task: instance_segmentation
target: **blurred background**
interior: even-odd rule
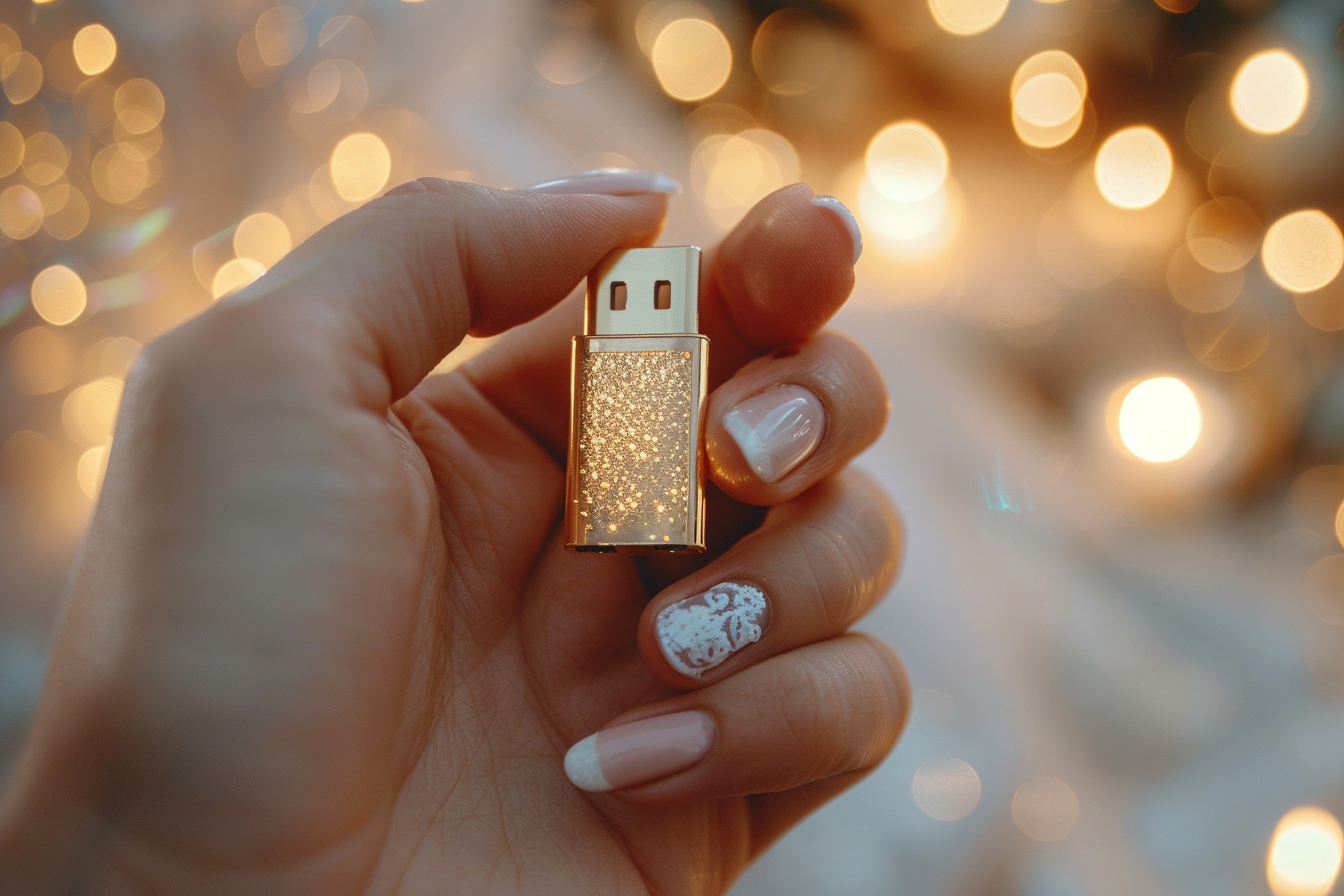
[[[799,179],[855,209],[866,236],[854,300],[835,321],[877,356],[893,392],[889,433],[860,462],[898,498],[910,529],[904,578],[866,625],[905,656],[917,694],[908,737],[874,776],[789,835],[740,881],[736,894],[1309,895],[1338,894],[1344,808],[1344,351],[1344,2],[1336,0],[292,0],[2,0],[0,21],[0,782],[35,704],[65,575],[98,491],[125,371],[144,342],[250,281],[328,221],[401,181],[429,174],[509,187],[611,165],[665,171],[682,181],[664,242],[711,245],[766,193]],[[485,344],[471,339],[443,362],[446,370]]]

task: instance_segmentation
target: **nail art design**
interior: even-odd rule
[[[836,197],[828,195],[816,195],[811,202],[814,206],[828,211],[837,216],[849,232],[853,246],[852,264],[857,262],[862,254],[863,244],[861,231],[856,218],[844,203]]]
[[[740,403],[723,416],[723,426],[737,444],[749,466],[761,481],[770,484],[778,482],[807,459],[821,441],[824,422],[824,411],[820,402],[812,392],[800,386],[786,385],[765,391]]]
[[[556,195],[587,194],[626,195],[642,193],[679,194],[682,188],[676,180],[664,174],[631,169],[607,168],[568,176],[531,185],[525,189]]]
[[[694,679],[725,661],[729,656],[751,643],[758,641],[769,624],[771,615],[768,602],[762,590],[749,584],[727,582],[668,606],[657,617],[656,630],[659,645],[671,667]]]

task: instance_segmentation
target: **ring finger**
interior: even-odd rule
[[[644,608],[637,639],[646,664],[657,677],[676,688],[691,688],[719,681],[750,665],[801,646],[840,635],[878,602],[895,578],[901,553],[901,524],[887,498],[862,474],[847,472],[824,481],[801,496],[771,510],[762,525],[721,556],[658,595]]]

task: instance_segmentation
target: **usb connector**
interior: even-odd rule
[[[700,263],[700,249],[692,246],[625,249],[610,253],[589,273],[584,331],[586,335],[651,335],[696,333],[698,329],[698,298]]]
[[[695,247],[616,249],[589,272],[584,335],[574,339],[571,432],[567,475],[566,540],[569,549],[581,552],[700,552],[704,550],[704,467],[701,447],[707,389],[707,338],[697,333],[700,250]]]

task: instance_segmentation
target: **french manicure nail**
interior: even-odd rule
[[[568,176],[531,185],[525,189],[556,195],[587,194],[626,195],[645,193],[679,194],[682,186],[675,180],[664,174],[631,169],[607,168]]]
[[[811,201],[814,206],[828,211],[834,214],[848,230],[851,238],[853,247],[852,264],[859,260],[863,248],[862,235],[856,218],[846,205],[837,198],[830,195],[817,195]]]
[[[763,482],[773,485],[808,458],[821,440],[824,424],[824,411],[820,402],[812,392],[796,384],[774,388],[741,402],[723,417],[723,425],[740,449],[749,466]]]
[[[564,762],[565,774],[576,787],[589,792],[605,792],[650,782],[689,768],[703,759],[713,747],[717,734],[715,723],[705,712],[686,711],[656,717],[601,730],[573,745],[567,753]]]
[[[656,632],[660,649],[671,666],[686,676],[698,678],[705,672],[719,665],[735,652],[759,640],[769,625],[771,617],[769,604],[762,590],[750,584],[724,582],[706,591],[671,604],[659,613],[656,620]]]

